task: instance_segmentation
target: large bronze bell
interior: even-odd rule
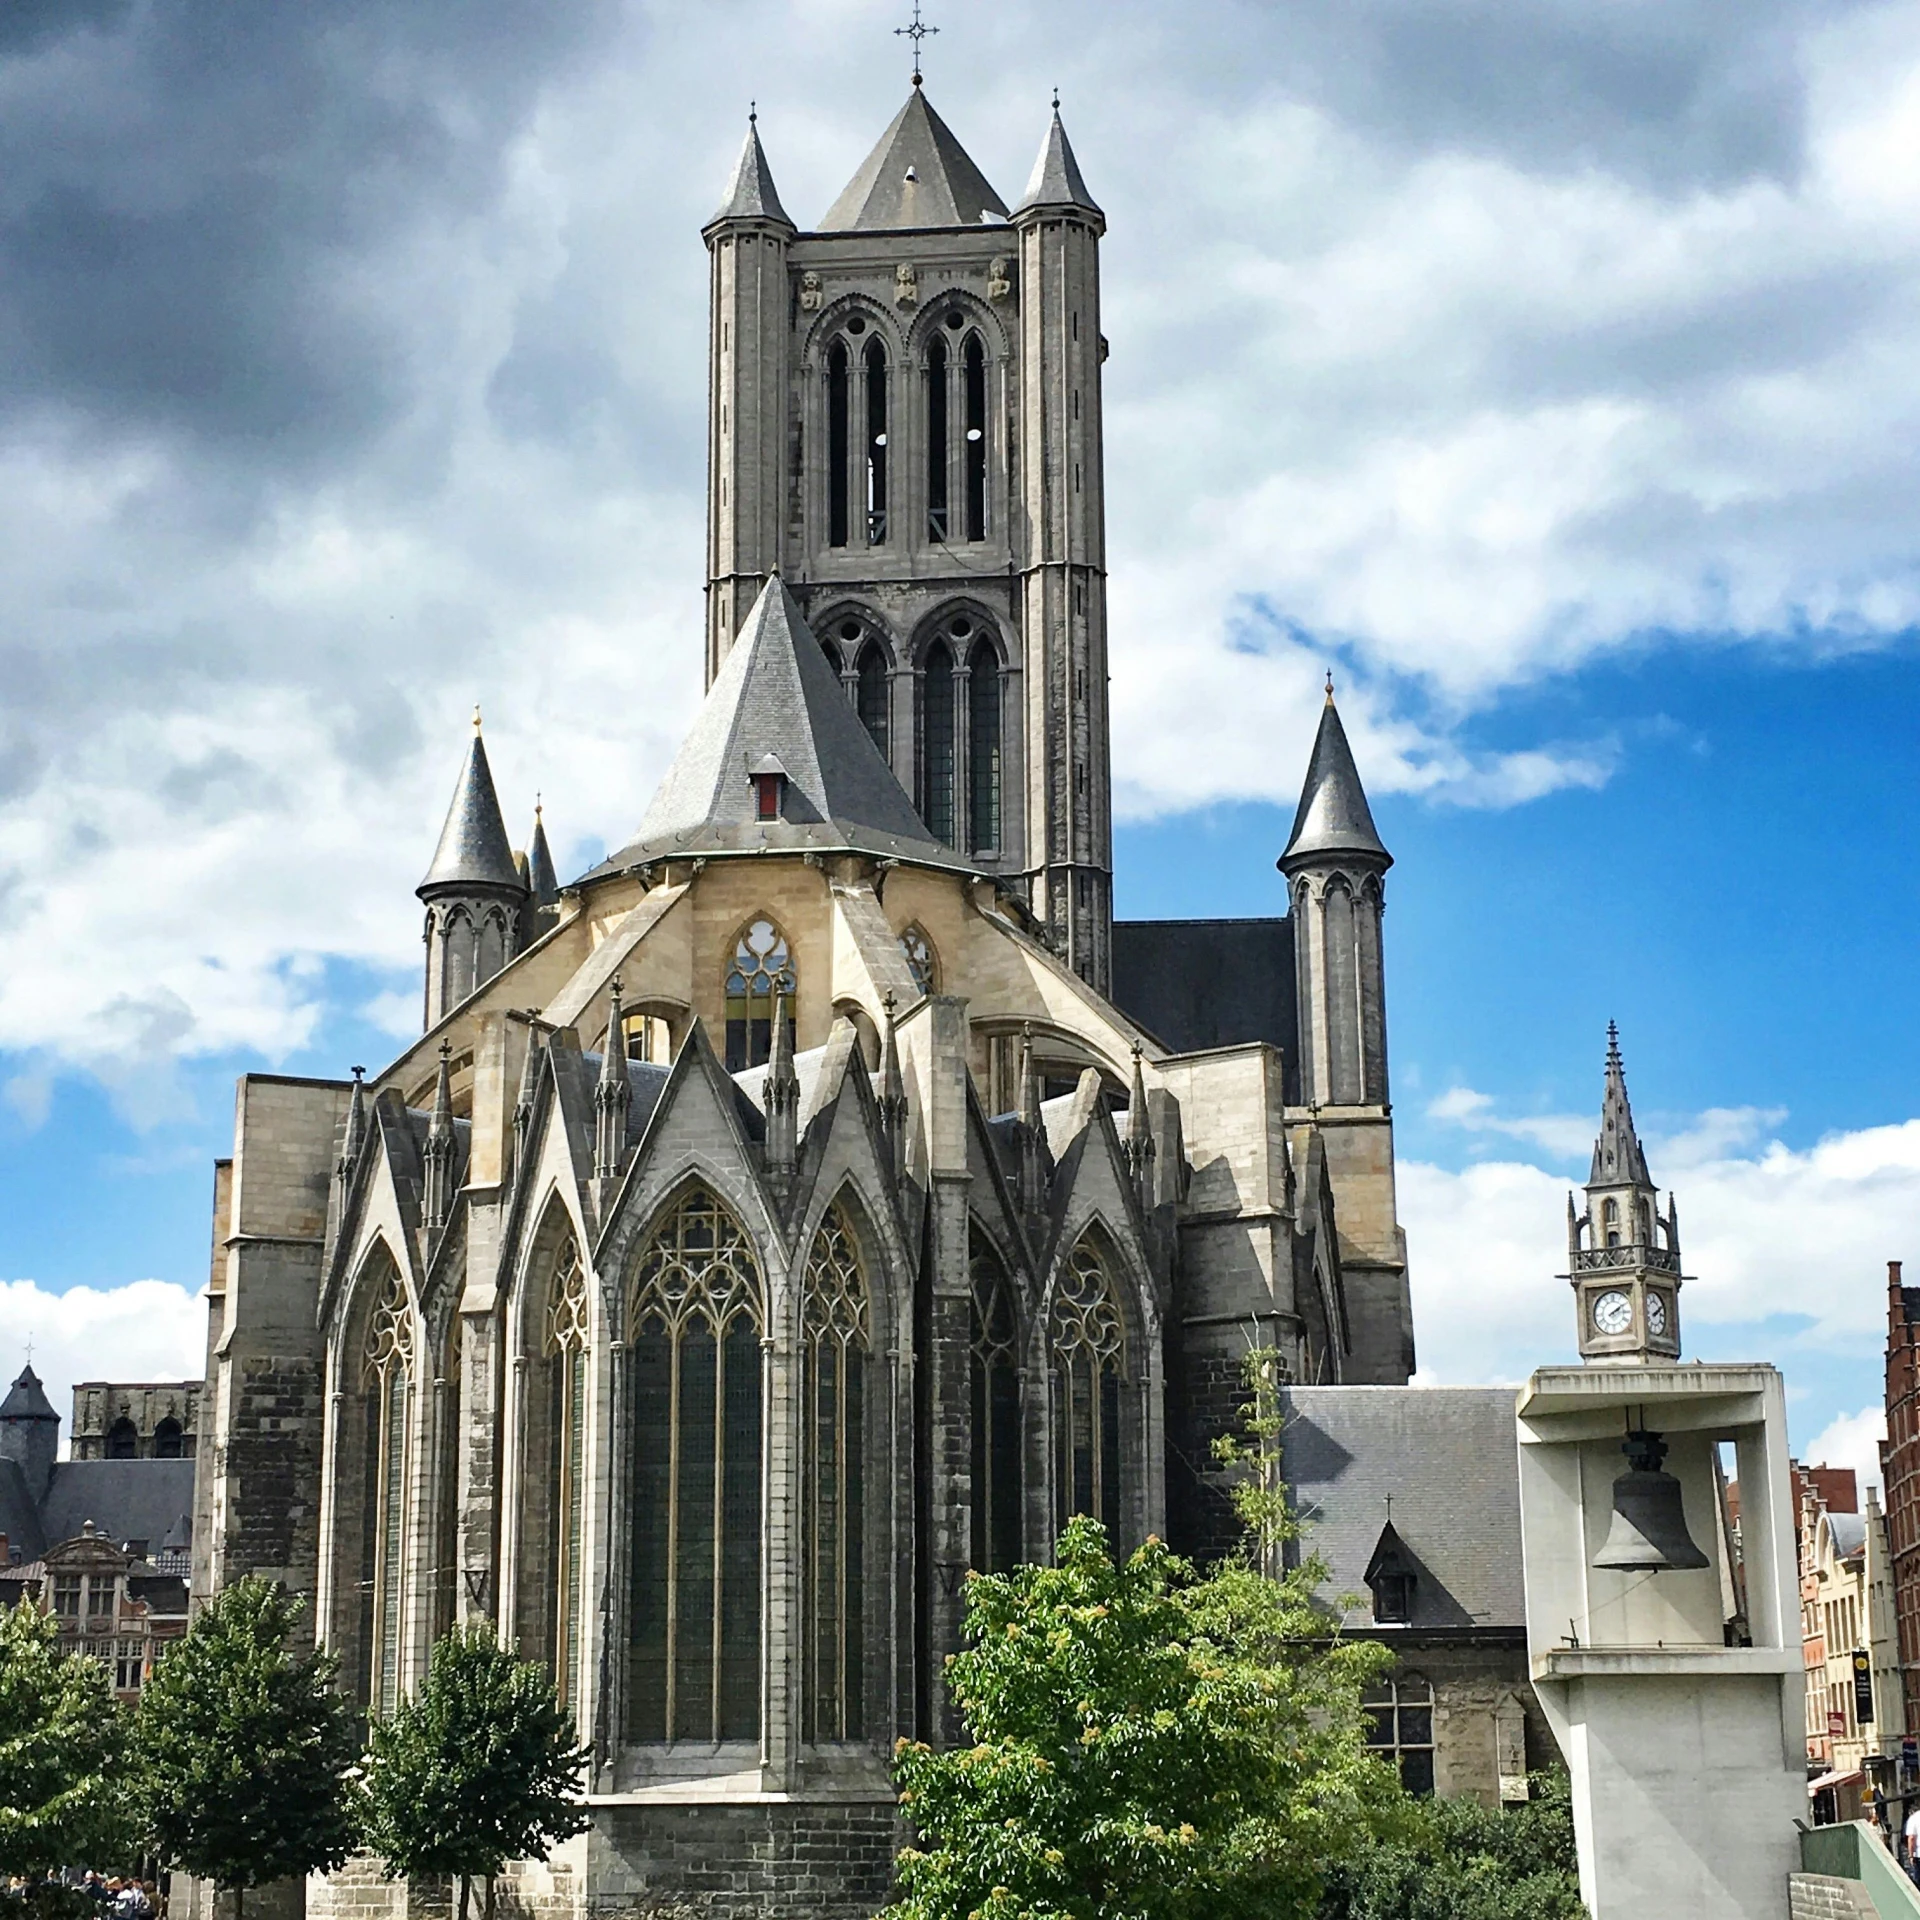
[[[1669,1448],[1659,1434],[1631,1428],[1623,1444],[1630,1468],[1616,1479],[1613,1490],[1613,1517],[1606,1542],[1591,1564],[1598,1568],[1631,1572],[1650,1572],[1705,1568],[1711,1563],[1691,1538],[1686,1525],[1681,1483],[1661,1467]]]

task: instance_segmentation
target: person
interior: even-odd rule
[[[1911,1802],[1904,1827],[1905,1847],[1903,1863],[1910,1877],[1920,1885],[1920,1801]]]
[[[153,1920],[153,1906],[138,1879],[128,1879],[121,1887],[112,1907],[114,1920]]]

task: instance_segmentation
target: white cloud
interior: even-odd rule
[[[1867,1487],[1884,1488],[1878,1446],[1886,1436],[1885,1405],[1875,1404],[1835,1418],[1799,1452],[1805,1464],[1853,1468],[1863,1497]]]
[[[115,1288],[74,1287],[62,1293],[50,1292],[30,1280],[0,1281],[0,1354],[25,1355],[31,1342],[31,1362],[60,1418],[63,1454],[69,1438],[73,1386],[77,1381],[198,1379],[204,1374],[207,1311],[204,1294],[150,1278]]]
[[[1477,1133],[1487,1133],[1530,1142],[1562,1160],[1583,1156],[1592,1146],[1594,1122],[1589,1115],[1502,1115],[1496,1112],[1493,1097],[1477,1090],[1457,1085],[1440,1094],[1427,1108],[1427,1117]]]

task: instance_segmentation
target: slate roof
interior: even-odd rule
[[[917,229],[979,225],[984,214],[1004,221],[1007,207],[915,84],[905,104],[820,223],[823,232]]]
[[[117,1543],[144,1539],[154,1551],[186,1527],[193,1507],[195,1460],[188,1458],[176,1460],[99,1460],[59,1462],[54,1468],[52,1485],[41,1510],[46,1544],[52,1545],[80,1535],[89,1520],[99,1533]]]
[[[1524,1629],[1514,1390],[1509,1388],[1292,1387],[1283,1392],[1282,1466],[1289,1492],[1305,1528],[1301,1551],[1320,1554],[1331,1568],[1324,1598],[1358,1595],[1363,1605],[1346,1617],[1352,1627],[1371,1624],[1371,1602],[1363,1579],[1389,1520],[1416,1575],[1412,1628]]]
[[[1292,832],[1280,863],[1283,867],[1309,856],[1330,853],[1371,854],[1390,866],[1391,858],[1378,836],[1345,732],[1329,689]]]
[[[1086,210],[1098,215],[1102,211],[1087,190],[1056,105],[1049,128],[1018,209],[1048,206],[1068,206]]]
[[[21,1464],[12,1458],[0,1458],[0,1533],[6,1536],[9,1558],[17,1551],[23,1559],[32,1560],[43,1551],[47,1543],[38,1503],[34,1498]]]
[[[476,715],[474,733],[430,868],[416,892],[475,885],[524,891],[524,884],[510,847]]]
[[[904,789],[862,725],[791,593],[777,575],[768,582],[720,668],[690,731],[630,844],[585,876],[589,879],[657,859],[722,852],[851,850],[960,871],[974,870],[959,853],[930,839]],[[748,770],[767,754],[775,755],[787,778],[782,819],[760,821]]]
[[[535,823],[527,853],[527,882],[534,906],[553,906],[558,900],[559,886],[541,811],[537,805]]]
[[[1174,1052],[1188,1052],[1266,1040],[1281,1048],[1287,1072],[1294,1071],[1297,1048],[1297,1007],[1291,920],[1284,917],[1115,922],[1112,932],[1112,1001]]]
[[[1829,1510],[1824,1514],[1836,1558],[1843,1560],[1849,1559],[1863,1552],[1866,1542],[1865,1519],[1863,1515],[1834,1512]]]
[[[777,221],[792,227],[793,223],[781,204],[757,130],[757,119],[750,114],[748,132],[722,204],[708,223],[708,227],[732,219],[759,219]]]
[[[41,1382],[29,1363],[14,1381],[4,1401],[0,1403],[0,1420],[49,1420],[57,1423],[59,1415],[48,1400]]]

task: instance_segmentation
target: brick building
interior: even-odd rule
[[[1904,1287],[1901,1262],[1888,1262],[1888,1330],[1885,1369],[1886,1440],[1880,1445],[1899,1674],[1907,1701],[1920,1701],[1920,1289]]]

